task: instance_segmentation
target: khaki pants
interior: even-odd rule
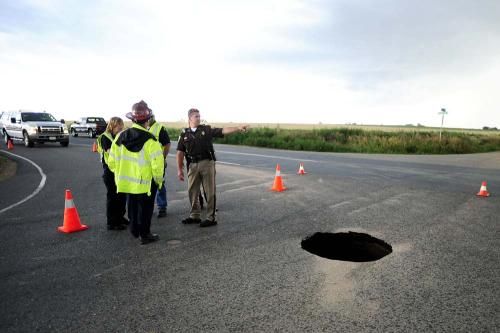
[[[200,185],[202,185],[206,194],[207,206],[207,215],[206,219],[212,221],[216,221],[216,214],[215,177],[215,161],[209,160],[203,160],[197,163],[192,163],[189,165],[188,178],[188,193],[191,205],[190,218],[196,219],[200,219],[201,213],[201,209],[199,200],[200,190]]]

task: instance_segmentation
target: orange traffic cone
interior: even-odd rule
[[[487,190],[487,183],[484,181],[483,180],[479,193],[478,191],[477,196],[485,197],[489,197],[490,195],[490,194]]]
[[[73,198],[70,190],[66,190],[65,195],[65,205],[63,226],[58,227],[59,232],[70,233],[80,231],[88,229],[88,225],[81,225],[79,215],[73,201]]]
[[[11,139],[9,139],[7,143],[7,149],[9,150],[13,150],[14,147]]]
[[[298,172],[296,173],[299,175],[303,175],[307,174],[307,171],[306,173],[303,165],[303,163],[300,163]]]
[[[284,187],[282,180],[282,178],[280,172],[280,166],[281,165],[277,164],[276,169],[276,173],[274,183],[271,189],[271,191],[281,192],[287,189]]]
[[[94,142],[92,146],[92,152],[97,152],[98,151],[96,142]]]

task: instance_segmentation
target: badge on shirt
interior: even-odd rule
[[[201,135],[202,134],[203,137],[205,135],[205,131],[202,131]]]

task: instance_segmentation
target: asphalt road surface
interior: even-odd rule
[[[161,219],[153,218],[152,230],[160,235],[160,242],[142,246],[126,231],[107,231],[105,217],[105,188],[101,178],[102,170],[89,138],[72,138],[68,148],[47,144],[26,148],[18,142],[12,152],[33,161],[40,169],[28,161],[5,153],[4,144],[0,153],[18,162],[16,176],[0,183],[0,332],[7,332],[272,332],[499,332],[500,325],[500,154],[416,156],[311,153],[217,145],[217,184],[218,226],[209,228],[180,224],[188,212],[187,184],[177,181],[173,146],[168,161],[168,217]],[[359,263],[324,259],[303,250],[300,245],[303,238],[317,231],[326,232],[354,231],[367,233],[392,245],[393,252],[378,261]],[[63,221],[65,189],[71,190],[82,222],[90,227],[87,231],[70,234],[58,233],[57,228]],[[278,162],[287,191],[281,193],[269,192]],[[475,197],[483,181],[488,181],[489,198]],[[303,162],[307,175],[296,176],[299,162]],[[23,204],[16,204],[31,195]]]

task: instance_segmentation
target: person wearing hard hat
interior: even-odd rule
[[[112,145],[108,160],[108,166],[115,174],[115,179],[118,193],[128,193],[128,215],[130,222],[130,230],[133,236],[140,239],[141,244],[147,244],[158,240],[160,236],[151,233],[150,229],[154,206],[154,201],[157,189],[162,186],[163,178],[164,164],[163,151],[160,144],[152,134],[147,130],[148,122],[153,112],[143,100],[132,105],[132,111],[125,116],[133,121],[132,127],[118,134]]]
[[[166,160],[171,144],[168,132],[163,125],[156,121],[154,114],[153,114],[149,122],[150,126],[149,128],[149,132],[154,135],[159,142],[162,147],[163,151],[163,155],[165,163],[164,175],[163,180],[165,178],[166,166],[167,168]],[[162,185],[158,190],[156,198],[156,203],[158,208],[158,212],[157,217],[160,218],[165,217],[167,213],[167,193],[165,183],[165,179]]]
[[[97,139],[98,151],[101,155],[101,162],[103,166],[103,180],[107,190],[106,197],[106,205],[107,227],[108,230],[124,230],[129,223],[129,221],[124,216],[126,212],[126,193],[118,193],[115,181],[115,175],[108,167],[109,153],[113,141],[117,134],[123,130],[124,126],[123,120],[119,117],[112,117],[109,121],[106,129]]]
[[[189,127],[184,129],[179,137],[177,148],[177,160],[178,176],[179,180],[184,181],[184,157],[187,161],[188,191],[191,207],[189,218],[182,220],[182,223],[187,224],[199,223],[200,227],[207,227],[217,225],[216,214],[215,175],[215,154],[212,142],[213,138],[222,137],[227,134],[246,131],[249,126],[247,125],[236,127],[214,128],[207,125],[200,125],[200,113],[198,109],[193,108],[188,111]],[[200,191],[201,184],[206,194],[207,214],[205,221],[201,222]]]

